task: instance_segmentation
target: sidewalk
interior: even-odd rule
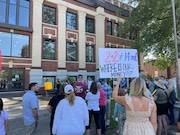
[[[25,133],[22,114],[22,104],[21,106],[22,98],[24,92],[18,92],[20,93],[15,93],[1,94],[1,98],[3,99],[4,105],[4,110],[8,112],[9,114],[9,135],[24,135]],[[38,124],[36,135],[50,135],[49,122],[50,118],[50,114],[46,109],[46,107],[50,99],[53,94],[51,94],[50,97],[46,97],[42,95],[38,95],[39,100],[40,112],[40,118]],[[178,132],[176,126],[169,126],[168,133],[168,135],[180,135],[180,132]],[[116,129],[111,129],[113,130],[107,130],[107,131],[106,135],[116,135],[115,133]],[[96,135],[95,131],[95,127],[94,125],[92,126],[91,135]]]

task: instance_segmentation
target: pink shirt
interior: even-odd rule
[[[99,106],[105,106],[106,104],[106,94],[104,90],[100,89],[98,89],[100,93]]]

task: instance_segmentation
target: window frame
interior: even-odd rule
[[[112,35],[112,21],[107,20],[106,24],[106,28],[107,30],[106,34],[111,35]],[[110,26],[108,25],[110,22]],[[110,31],[109,29],[110,27]],[[110,33],[109,34],[109,32],[110,32]]]
[[[95,53],[95,46],[94,45],[90,45],[86,44],[86,51],[85,49],[86,53],[86,62],[89,62],[94,63],[95,61],[95,56],[96,58]],[[93,48],[93,52],[92,56],[87,56],[87,47],[89,47]],[[87,61],[87,57],[92,57],[92,61]],[[94,57],[93,58],[93,56],[94,56]]]
[[[29,8],[28,6],[29,11],[28,26],[23,26],[19,25],[20,10],[21,7],[26,7],[21,5],[20,4],[20,0],[17,0],[15,5],[16,9],[16,11],[15,24],[10,24],[9,21],[10,6],[10,4],[11,6],[10,0],[6,0],[6,9],[5,18],[5,22],[0,22],[0,26],[1,26],[5,27],[3,26],[10,28],[8,27],[13,28],[15,27],[16,30],[18,27],[22,29],[25,28],[26,28],[26,29],[31,27],[30,21],[31,17],[31,13],[30,15],[31,9],[31,2],[30,0],[26,0],[29,2]]]
[[[21,58],[30,58],[31,57],[31,53],[30,48],[31,47],[30,42],[30,38],[31,40],[30,34],[25,34],[17,33],[13,33],[5,31],[0,31],[1,34],[1,32],[10,34],[10,50],[9,55],[6,55],[0,54],[4,57],[8,57]],[[13,47],[12,48],[13,44],[13,41],[12,43],[13,39],[13,35],[18,35],[27,36],[28,38],[28,56],[26,57],[14,56],[12,55],[13,49],[12,51]]]
[[[76,30],[78,30],[78,15],[75,13],[68,11],[66,13],[66,28]],[[68,13],[69,13],[76,16],[75,20],[76,18],[76,24],[75,28],[72,28],[72,26],[70,27],[68,27]]]
[[[78,48],[77,50],[78,47],[77,48],[78,44],[79,43],[67,41],[66,44],[66,61],[78,61]],[[67,47],[68,43],[73,43],[77,46],[74,47],[76,50],[75,49],[76,53],[75,51],[76,55],[76,59],[74,60],[68,60],[68,45]]]
[[[42,17],[43,21],[42,19],[43,23],[45,23],[49,24],[53,25],[57,25],[57,8],[46,4],[44,4],[43,7],[43,17],[42,15],[43,19]],[[44,14],[45,7],[47,7],[51,8],[55,10],[55,21],[54,19],[55,23],[55,24],[50,23],[46,22],[45,22],[44,17],[45,19]]]
[[[119,24],[118,23],[114,23],[114,30],[113,28],[114,32],[114,36],[119,37]],[[115,30],[115,25],[117,25],[116,29]],[[116,33],[116,34],[115,35],[115,33]]]
[[[43,40],[42,45],[42,59],[49,60],[56,60],[57,59],[56,56],[56,45],[57,47],[56,43],[56,39],[52,39],[44,38],[43,38],[42,42]],[[51,57],[49,58],[43,57],[45,56],[44,53],[44,43],[45,39],[47,41],[54,41],[54,58],[51,59]],[[49,44],[49,43],[48,42],[48,44]]]
[[[95,19],[94,18],[86,17],[86,24],[85,28],[86,26],[85,30],[86,32],[91,33],[95,33]],[[92,20],[93,22],[93,30],[91,31],[90,32],[87,28],[87,20]]]

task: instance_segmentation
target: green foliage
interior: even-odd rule
[[[160,69],[164,69],[170,66],[175,63],[175,54],[174,39],[173,22],[172,5],[171,0],[164,0],[160,1],[154,0],[136,0],[138,2],[138,6],[132,10],[132,11],[129,18],[127,18],[127,19],[123,25],[120,30],[120,34],[131,32],[129,33],[136,35],[135,43],[132,48],[135,48],[139,50],[137,51],[143,52],[146,54],[151,51],[155,57],[156,56],[157,59],[152,63]],[[175,0],[176,10],[177,16],[176,14],[177,26],[177,35],[179,35],[180,33],[180,2],[179,0]],[[178,42],[178,47],[180,51],[180,42]],[[135,0],[130,0],[130,2],[134,2]]]
[[[68,79],[71,85],[72,85],[77,81],[72,77],[68,77],[60,81],[62,85],[63,84],[66,83],[66,82]]]
[[[153,80],[154,77],[152,76],[154,75],[148,74],[146,75],[147,79],[152,80]]]

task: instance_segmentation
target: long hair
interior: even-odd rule
[[[148,97],[146,88],[146,84],[144,80],[145,79],[143,79],[139,77],[134,79],[133,79],[131,83],[130,92],[131,92],[131,96],[134,96],[142,98],[142,96]]]
[[[1,115],[1,111],[3,110],[3,102],[1,98],[0,99],[0,113]]]
[[[90,88],[90,92],[94,93],[92,94],[97,94],[98,89],[97,84],[97,83],[93,81]]]
[[[72,106],[74,104],[75,96],[74,92],[72,91],[70,91],[70,93],[66,95],[67,99],[68,100],[70,105]]]

